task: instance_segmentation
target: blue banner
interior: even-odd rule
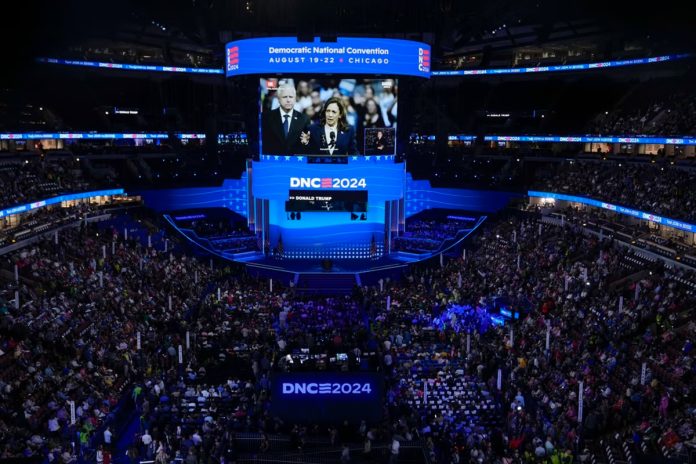
[[[440,208],[438,209],[461,210],[492,213],[500,210],[506,207],[512,199],[522,197],[520,193],[483,190],[440,188],[432,187],[429,180],[414,180],[410,173],[406,173],[405,215],[407,218],[426,210]]]
[[[696,225],[646,212],[589,198],[550,192],[532,191],[528,191],[528,196],[532,197],[547,198],[556,200],[574,202],[609,210],[622,214],[633,216],[639,219],[646,220],[689,232],[696,232]]]
[[[607,68],[672,61],[687,58],[693,56],[690,52],[684,54],[664,55],[660,56],[644,58],[599,62],[564,65],[554,65],[535,67],[509,68],[480,69],[441,71],[433,71],[431,76],[464,76],[487,75],[515,74],[571,71],[589,70]]]
[[[57,64],[75,66],[111,69],[116,69],[132,71],[169,72],[176,73],[203,74],[223,75],[224,71],[218,68],[199,68],[153,65],[145,65],[121,63],[102,62],[94,61],[70,60],[51,58],[43,58],[36,58],[39,63]]]
[[[170,135],[166,133],[105,133],[81,132],[79,133],[0,133],[0,140],[32,140],[63,139],[67,140],[74,139],[101,140],[126,139],[167,139]],[[205,139],[205,133],[178,133],[173,134],[176,138],[184,140],[197,139]],[[242,137],[246,139],[246,134]]]
[[[690,137],[653,137],[631,136],[529,136],[507,135],[488,135],[484,136],[484,141],[505,142],[511,141],[516,142],[543,142],[566,143],[611,143],[634,144],[662,144],[685,145],[696,145],[696,138]]]
[[[100,196],[105,196],[120,195],[124,193],[124,189],[111,189],[109,190],[104,190],[84,192],[62,195],[26,204],[16,206],[2,210],[0,210],[0,217],[18,214],[66,201],[78,200]]]
[[[412,75],[422,77],[473,76],[594,70],[599,69],[673,61],[693,57],[692,53],[666,55],[644,58],[564,65],[554,65],[535,67],[430,71],[431,54],[429,45],[419,42],[391,39],[373,39],[355,38],[338,40],[381,42],[387,41],[410,44],[415,44],[415,51],[419,65],[414,71],[411,65],[411,57],[414,51],[405,45],[393,49],[394,53],[405,52],[405,56],[397,57],[396,61],[384,64],[384,57],[382,63],[356,62],[355,58],[366,59],[356,52],[353,61],[338,61],[345,69],[336,69],[331,67],[335,62],[324,62],[324,58],[329,58],[330,53],[311,55],[314,51],[309,51],[301,61],[302,54],[295,56],[291,53],[284,56],[274,53],[280,62],[268,62],[256,64],[263,67],[261,71],[248,70],[246,64],[241,59],[239,44],[248,41],[289,40],[292,44],[305,46],[305,43],[298,44],[294,38],[280,38],[249,39],[228,43],[226,48],[227,76],[284,72],[303,73],[306,69],[297,65],[315,65],[316,71],[309,70],[305,72],[332,73]],[[37,58],[38,62],[43,63],[133,71],[166,72],[211,75],[225,74],[225,70],[217,68],[197,68],[154,65],[145,65],[61,59],[57,58]],[[359,70],[362,65],[377,66],[377,70]],[[397,68],[388,70],[378,67],[381,65]],[[336,47],[336,42],[331,42],[330,47]],[[283,69],[291,65],[292,70]],[[353,52],[361,50],[357,46]],[[270,55],[267,48],[264,53]],[[398,72],[401,67],[404,72]]]
[[[372,38],[338,38],[336,42],[320,42],[319,38],[315,38],[313,42],[299,42],[296,37],[270,37],[247,39],[231,42],[226,45],[226,75],[230,77],[252,74],[264,75],[284,73],[313,74],[362,74],[407,75],[430,78],[431,53],[430,46],[425,43],[405,40]]]
[[[252,189],[254,199],[268,199],[269,240],[273,247],[282,239],[286,254],[310,250],[334,250],[338,253],[353,251],[358,248],[368,253],[373,240],[381,246],[384,242],[385,202],[404,198],[404,163],[394,163],[391,156],[349,157],[349,164],[309,164],[306,157],[267,156],[268,160],[252,163]],[[321,192],[351,191],[356,192],[367,192],[367,210],[364,215],[353,215],[349,212],[302,212],[299,220],[285,210],[290,191],[297,189]]]
[[[636,144],[696,145],[696,137],[654,136],[647,137],[637,136],[574,136],[550,135],[546,136],[508,135],[484,135],[484,141],[491,142],[537,142],[560,143],[611,143]],[[61,132],[37,133],[25,133],[0,133],[0,140],[35,140],[58,139],[68,140],[79,139],[89,140],[144,139],[154,139],[165,140],[170,136],[166,133],[102,133],[88,132],[66,133]],[[206,133],[175,133],[175,137],[182,140],[205,139]],[[448,141],[476,141],[477,137],[473,135],[454,134],[448,136]],[[431,141],[436,140],[434,135],[411,134],[409,139],[413,142],[426,140]],[[262,155],[262,159],[289,159],[302,161],[302,157],[275,155]],[[244,133],[222,134],[218,137],[246,139],[248,135]],[[386,155],[372,157],[376,160],[392,161],[395,156]]]

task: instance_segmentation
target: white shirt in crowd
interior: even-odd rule
[[[108,427],[104,432],[103,434],[104,438],[104,443],[107,444],[111,444],[112,434],[112,433]]]
[[[61,429],[57,418],[55,416],[48,420],[48,427],[50,432],[56,432]]]
[[[394,439],[393,439],[391,447],[391,454],[394,455],[399,455],[400,443],[398,440]]]

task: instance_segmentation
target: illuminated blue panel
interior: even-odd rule
[[[392,70],[387,71],[381,69],[375,73],[415,75],[422,77],[453,76],[470,76],[512,74],[554,72],[592,70],[632,65],[638,65],[672,61],[692,57],[692,54],[677,54],[635,59],[565,65],[554,65],[538,67],[483,69],[459,70],[446,70],[427,72],[396,72]],[[216,75],[225,73],[224,69],[214,68],[195,68],[129,64],[71,60],[52,58],[38,58],[37,61],[43,63],[135,71],[164,72]],[[227,43],[227,58],[228,68],[240,65],[238,48],[237,53],[237,63],[234,63],[234,45],[244,41]],[[228,69],[228,76],[248,74],[254,74],[258,71],[249,71],[238,69]],[[261,73],[296,72],[304,72],[304,69],[289,71],[279,71],[275,68],[270,70],[267,66]],[[430,57],[430,49],[429,45],[417,42],[403,41],[396,41],[418,44],[418,48],[429,51],[426,56]],[[344,72],[331,68],[323,68],[314,72],[325,73]],[[376,71],[362,71],[352,68],[345,72],[352,73],[373,73]],[[270,39],[246,39],[250,40],[272,40]],[[424,52],[418,59],[426,57]],[[349,39],[352,40],[373,40],[371,39]],[[279,38],[286,40],[295,40],[291,38]],[[382,41],[395,39],[375,39]],[[284,65],[290,65],[294,63],[280,63]],[[424,61],[423,69],[430,66],[426,66]],[[333,63],[325,63],[329,65]]]
[[[43,207],[67,201],[79,200],[99,196],[105,196],[120,195],[124,193],[124,189],[112,189],[108,190],[104,190],[84,192],[62,195],[34,202],[5,209],[0,211],[0,217],[16,214],[38,209]]]
[[[588,70],[655,63],[673,61],[690,57],[692,54],[683,54],[665,55],[653,57],[623,60],[565,65],[555,65],[536,67],[510,68],[486,69],[457,70],[445,71],[433,71],[431,76],[462,76],[485,75],[517,74],[530,73],[573,71]]]
[[[340,423],[347,421],[352,424],[358,424],[362,420],[372,423],[380,420],[382,415],[383,379],[380,374],[365,372],[352,372],[348,373],[332,372],[297,372],[295,373],[275,373],[271,379],[271,414],[293,423]],[[292,356],[292,364],[301,364],[309,355],[296,355]]]
[[[438,208],[447,209],[486,212],[495,212],[507,206],[511,199],[523,196],[516,193],[481,190],[442,188],[433,188],[428,180],[413,180],[410,173],[407,173],[407,185],[405,203],[405,214],[407,218],[425,210]]]
[[[267,160],[252,163],[252,187],[254,199],[268,199],[269,235],[271,246],[275,247],[281,237],[286,256],[311,258],[329,256],[348,258],[351,252],[367,253],[368,258],[373,238],[377,246],[384,244],[385,201],[402,199],[404,195],[404,163],[393,163],[392,156],[349,157],[349,164],[308,164],[306,157],[276,156],[266,156]],[[307,190],[353,190],[368,191],[366,220],[354,219],[349,212],[301,212],[301,220],[293,219],[284,208],[290,189]],[[306,255],[296,256],[299,252]]]
[[[226,73],[228,77],[250,74],[300,73],[305,74],[352,74],[409,75],[430,78],[431,51],[429,44],[405,40],[374,38],[338,38],[336,42],[320,42],[319,38],[315,38],[313,42],[298,42],[297,37],[267,37],[242,40],[226,43]]]
[[[569,143],[619,143],[642,144],[664,144],[687,145],[696,145],[696,138],[684,137],[657,137],[623,136],[528,136],[506,135],[488,135],[484,137],[484,141],[505,142],[509,141],[518,142],[546,142]]]
[[[225,74],[223,70],[218,68],[201,68],[179,67],[156,65],[146,65],[119,63],[74,60],[70,60],[51,58],[37,58],[38,62],[43,63],[87,67],[110,69],[115,69],[133,71],[165,72],[198,74],[219,75]]]
[[[641,219],[665,225],[674,228],[690,232],[696,232],[696,225],[673,219],[664,217],[658,215],[604,202],[599,200],[583,197],[556,193],[536,191],[528,191],[528,197],[550,198],[556,200],[566,201],[584,204],[613,211],[618,213],[632,216]]]
[[[230,209],[244,217],[248,217],[247,206],[247,173],[243,172],[241,179],[226,179],[221,186],[211,187],[169,189],[133,191],[132,194],[141,196],[146,205],[158,212],[188,209],[213,208],[217,207]]]
[[[66,140],[75,139],[98,140],[129,139],[167,139],[170,135],[166,133],[104,133],[82,132],[80,133],[0,133],[0,140],[33,140],[62,139]],[[177,133],[173,135],[181,140],[196,139],[205,139],[205,133]]]
[[[448,141],[475,141],[477,136],[473,135],[454,134],[452,134],[454,135],[448,135]]]

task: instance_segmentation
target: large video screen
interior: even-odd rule
[[[333,157],[364,155],[395,155],[398,100],[398,80],[391,78],[376,79],[352,78],[262,78],[260,84],[261,89],[260,134],[260,155],[299,155]]]

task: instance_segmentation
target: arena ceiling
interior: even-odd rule
[[[629,2],[534,0],[183,0],[107,0],[101,1],[71,0],[60,1],[32,0],[15,4],[19,10],[0,28],[6,58],[29,59],[38,55],[59,56],[70,47],[92,41],[117,41],[153,46],[168,46],[205,53],[222,54],[222,43],[239,38],[272,35],[321,36],[328,40],[338,35],[374,35],[421,40],[431,43],[436,57],[475,51],[500,42],[502,37],[510,43],[505,46],[540,46],[552,40],[558,28],[566,30],[565,40],[595,41],[599,47],[613,47],[619,41],[639,40],[658,43],[666,42],[676,51],[690,51],[694,44],[695,19],[678,6],[662,1],[649,10]],[[515,40],[520,36],[533,37],[521,43]]]

